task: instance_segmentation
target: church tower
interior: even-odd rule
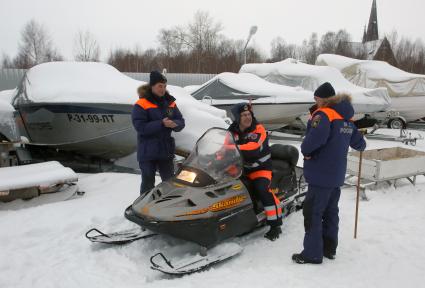
[[[379,40],[378,26],[377,15],[377,9],[376,0],[373,0],[373,2],[367,30],[365,37],[363,39],[363,43],[371,41]]]

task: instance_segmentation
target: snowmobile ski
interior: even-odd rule
[[[126,230],[121,231],[107,234],[95,228],[92,228],[85,234],[86,238],[92,242],[108,244],[114,244],[118,245],[122,244],[126,244],[137,240],[149,238],[158,235],[153,233],[150,234],[145,230],[138,228]]]
[[[150,269],[156,270],[169,275],[180,275],[180,276],[202,271],[207,269],[215,265],[225,261],[239,254],[243,251],[243,248],[239,245],[235,243],[226,243],[218,246],[208,251],[208,253],[206,256],[196,255],[189,259],[183,260],[177,263],[173,263],[161,252],[154,255],[149,259],[152,265]]]

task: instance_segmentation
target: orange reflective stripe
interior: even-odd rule
[[[260,148],[260,147],[259,143],[255,142],[248,142],[247,144],[239,145],[239,149],[243,151],[250,151],[255,150],[259,148]]]
[[[260,171],[253,172],[248,175],[248,177],[250,180],[254,180],[258,178],[265,178],[271,181],[272,177],[272,171],[268,170],[258,170]]]
[[[272,193],[275,203],[277,206],[280,206],[280,201],[276,196],[274,193]]]
[[[258,142],[248,142],[247,144],[243,144],[238,146],[240,150],[250,151],[254,150],[259,149],[264,141],[266,140],[267,134],[263,126],[259,124],[253,132],[250,133],[258,133],[260,134],[260,138]]]
[[[136,102],[136,105],[138,105],[144,109],[147,110],[153,108],[157,108],[159,107],[155,104],[154,104],[146,99],[144,98],[140,99]]]
[[[277,209],[272,209],[274,210],[266,210],[265,213],[267,217],[274,216],[276,216],[278,213]]]
[[[313,112],[312,117],[318,112],[322,112],[326,114],[330,122],[334,121],[335,120],[344,120],[344,118],[338,113],[333,109],[332,108],[324,107],[325,108],[320,108]]]
[[[176,103],[174,102],[173,102],[168,106],[171,108],[172,108],[176,107]]]

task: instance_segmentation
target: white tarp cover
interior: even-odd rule
[[[7,137],[11,141],[17,141],[19,137],[18,136],[18,131],[15,123],[14,114],[15,110],[11,103],[13,97],[16,93],[16,90],[6,90],[0,91],[0,133]]]
[[[356,85],[369,88],[383,87],[387,88],[388,92],[391,97],[421,96],[425,96],[425,75],[409,73],[395,67],[383,61],[367,60],[360,60],[332,54],[324,54],[317,56],[316,65],[321,65],[334,67],[341,71],[347,79]]]
[[[218,75],[198,88],[193,94],[214,82],[218,81],[235,90],[252,95],[263,96],[268,96],[251,101],[254,103],[263,103],[267,102],[278,103],[289,103],[293,102],[298,103],[310,103],[314,102],[312,93],[299,87],[297,88],[271,83],[255,75],[248,73],[238,73],[225,72]],[[240,102],[240,96],[239,99],[237,93],[234,93],[234,103]]]
[[[137,88],[146,83],[135,80],[121,73],[116,69],[108,64],[93,62],[51,62],[38,65],[28,70],[24,83],[25,93],[18,96],[18,102],[57,103],[93,103],[134,104],[138,99]],[[212,127],[227,127],[225,120],[226,112],[196,100],[186,91],[182,87],[168,85],[167,88],[171,95],[175,97],[178,106],[186,121],[186,128],[178,133],[174,133],[176,144],[178,148],[190,151],[198,138],[208,129]]]
[[[260,77],[270,82],[295,87],[301,87],[307,90],[314,91],[319,86],[325,82],[330,82],[334,87],[337,92],[347,92],[351,94],[353,98],[353,102],[356,112],[361,113],[369,113],[383,111],[387,110],[391,105],[391,100],[386,90],[382,88],[370,89],[357,86],[351,83],[335,68],[311,65],[303,63],[294,59],[289,58],[283,61],[274,63],[250,64],[246,64],[241,67],[240,73],[251,73]]]
[[[50,161],[48,162],[18,166],[0,168],[0,191],[5,191],[9,190],[33,187],[47,187],[56,184],[78,182],[78,176],[72,169],[62,166],[58,161]]]

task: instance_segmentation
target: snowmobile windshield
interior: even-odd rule
[[[239,150],[238,150],[231,133],[224,129],[218,128],[212,128],[205,133],[198,141],[194,149],[183,164],[180,172],[176,175],[175,179],[195,186],[206,186],[219,183],[224,183],[240,177],[242,173],[242,161]]]

